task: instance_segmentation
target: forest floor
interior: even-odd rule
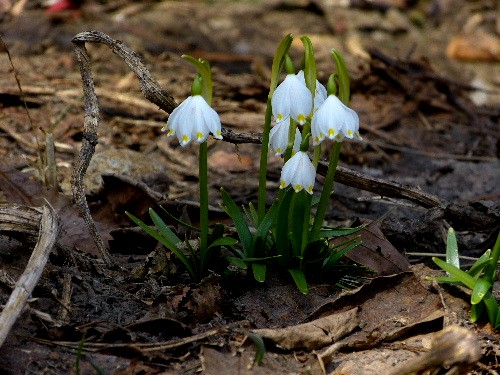
[[[0,372],[7,374],[95,374],[175,374],[330,374],[449,373],[498,374],[499,336],[486,319],[469,322],[470,296],[465,289],[437,284],[426,277],[442,274],[425,253],[444,254],[448,227],[456,229],[461,255],[477,258],[493,245],[500,226],[500,9],[495,1],[395,0],[338,2],[334,1],[90,1],[77,10],[50,13],[36,1],[0,2],[0,34],[5,44],[0,57],[0,155],[1,218],[49,204],[61,220],[61,233],[38,282],[0,350]],[[138,53],[156,81],[180,103],[189,93],[195,69],[180,57],[185,53],[208,60],[213,67],[214,105],[228,134],[225,143],[209,139],[210,221],[231,224],[220,208],[222,186],[240,205],[257,201],[260,144],[234,142],[240,132],[255,140],[263,128],[272,59],[282,36],[293,33],[292,57],[299,62],[303,48],[298,36],[308,34],[315,48],[319,80],[324,83],[334,68],[329,50],[336,47],[344,56],[351,75],[351,107],[359,114],[362,142],[344,142],[340,159],[343,172],[339,171],[326,222],[332,226],[351,227],[363,223],[368,225],[362,232],[363,245],[349,253],[349,258],[375,271],[362,286],[346,291],[324,280],[311,281],[309,294],[303,295],[288,277],[270,272],[267,282],[259,284],[242,272],[216,272],[198,284],[191,282],[177,259],[132,224],[125,211],[146,219],[147,209],[160,203],[176,216],[196,218],[198,210],[198,160],[195,146],[180,148],[177,139],[160,132],[169,115],[142,96],[138,79],[125,63],[104,44],[86,43],[101,113],[97,146],[84,180],[92,216],[116,267],[106,266],[71,195],[71,175],[82,144],[85,111],[80,71],[71,41],[79,32],[98,30]],[[5,305],[26,267],[38,236],[38,220],[12,228],[0,220],[0,305]],[[277,195],[282,159],[270,154],[268,177],[269,202]],[[261,365],[252,365],[256,354],[255,335],[264,337],[267,351]],[[47,163],[51,144],[55,145],[55,176]],[[317,192],[324,178],[317,176]]]

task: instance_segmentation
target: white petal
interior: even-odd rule
[[[276,155],[282,155],[286,150],[288,146],[288,139],[290,128],[290,118],[283,121],[278,123],[271,129],[269,138],[271,147],[276,153]],[[300,144],[302,139],[300,131],[296,129],[294,144],[292,150],[296,151],[300,148]]]
[[[284,120],[289,117],[290,111],[289,89],[288,84],[289,86],[288,75],[283,82],[276,88],[271,99],[272,109],[273,115],[276,121],[280,122]]]
[[[283,167],[281,177],[280,188],[283,188],[289,185],[297,192],[304,189],[310,194],[312,194],[312,190],[314,185],[316,172],[314,167],[307,154],[303,151],[299,151],[287,161]]]

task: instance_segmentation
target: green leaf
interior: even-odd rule
[[[490,283],[483,279],[478,279],[473,289],[471,297],[471,304],[478,304],[485,296],[491,288],[492,287]]]
[[[290,241],[291,239],[293,254],[295,256],[301,256],[302,235],[305,209],[306,209],[304,200],[300,193],[294,193],[293,196],[290,208],[289,223]]]
[[[248,267],[246,263],[243,259],[236,257],[227,257],[227,258],[230,263],[243,270],[246,270]]]
[[[278,84],[278,81],[285,62],[285,58],[289,50],[293,40],[293,35],[289,34],[284,37],[284,38],[280,43],[278,47],[275,55],[273,61],[271,75],[271,80],[269,97],[271,97]]]
[[[459,269],[460,269],[460,262],[459,258],[458,247],[455,231],[450,227],[448,231],[447,239],[446,254],[446,262]]]
[[[302,270],[298,269],[288,269],[288,270],[292,277],[296,285],[300,291],[304,294],[308,294],[308,285],[304,274]]]
[[[480,318],[484,310],[484,303],[478,303],[480,304],[472,305],[471,304],[470,319],[473,324],[474,323]]]
[[[266,350],[264,342],[261,336],[251,332],[246,333],[247,336],[253,343],[255,345],[256,351],[253,363],[255,365],[260,365],[266,352]]]
[[[453,266],[438,258],[434,257],[431,259],[441,268],[447,272],[452,276],[458,279],[459,281],[472,290],[476,284],[476,280],[471,276],[467,273]]]
[[[202,91],[202,95],[205,99],[210,106],[212,102],[212,89],[213,83],[212,85],[211,70],[208,61],[201,59],[197,59],[189,55],[184,54],[181,57],[195,66],[202,78],[202,83],[203,87]]]
[[[194,231],[199,232],[199,228],[196,227],[182,221],[178,218],[168,212],[162,205],[159,206],[166,215],[171,219],[176,222],[183,227],[187,229],[190,229]]]
[[[293,189],[288,189],[284,195],[281,200],[276,222],[275,229],[275,235],[276,251],[278,255],[282,255],[279,261],[281,268],[285,269],[290,262],[291,258],[289,235],[288,231],[289,219],[289,214],[290,206],[293,195]]]
[[[247,224],[243,215],[232,199],[225,190],[221,187],[221,193],[224,204],[224,208],[232,220],[237,232],[244,251],[245,256],[248,256],[251,251],[252,243],[253,239]]]
[[[266,278],[266,272],[267,268],[265,264],[256,263],[252,263],[252,269],[255,280],[259,282],[264,282]]]
[[[475,278],[479,277],[479,276],[487,265],[490,263],[491,259],[490,257],[491,251],[489,248],[471,267],[467,272],[470,275]]]
[[[363,225],[353,228],[336,228],[322,229],[321,228],[319,237],[321,238],[325,238],[338,237],[347,236],[355,233],[359,231],[364,228],[365,228],[365,225]]]
[[[307,36],[303,35],[300,38],[304,46],[305,51],[304,54],[304,64],[305,62],[304,71],[304,76],[306,85],[311,92],[313,96],[315,95],[317,74],[316,63],[314,56],[314,52],[311,40]]]
[[[153,222],[159,231],[162,235],[164,237],[174,244],[181,242],[181,241],[173,232],[167,225],[151,207],[149,211],[150,216]]]
[[[498,305],[495,299],[489,291],[484,298],[482,300],[483,302],[486,307],[490,323],[494,326],[495,326],[498,318]]]
[[[340,53],[336,50],[332,48],[331,53],[336,65],[339,84],[338,91],[338,96],[341,101],[347,106],[349,104],[350,96],[350,83],[349,74],[344,60]]]
[[[125,212],[127,216],[150,235],[166,247],[176,255],[187,268],[191,276],[194,280],[198,280],[199,278],[192,266],[191,262],[175,244],[167,238],[163,236],[160,232],[153,229],[136,217],[129,212]]]
[[[329,257],[324,260],[323,266],[323,270],[327,271],[333,267],[343,256],[356,247],[360,245],[361,245],[362,241],[358,241],[351,244],[340,250],[334,251],[332,251]]]
[[[230,237],[223,237],[217,239],[210,244],[208,248],[209,249],[213,247],[224,246],[233,246],[237,244],[238,242],[239,241],[235,239]]]

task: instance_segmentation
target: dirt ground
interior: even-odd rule
[[[451,226],[457,230],[461,255],[477,257],[492,247],[500,226],[500,9],[496,1],[434,0],[320,1],[105,1],[89,0],[74,8],[55,12],[37,1],[0,1],[0,33],[5,45],[0,56],[0,115],[1,190],[0,225],[0,304],[5,306],[37,243],[40,212],[22,208],[51,205],[61,220],[61,231],[35,288],[0,350],[0,373],[11,374],[329,374],[450,373],[498,374],[500,349],[499,335],[485,319],[473,325],[468,318],[470,295],[463,289],[438,285],[425,277],[439,274],[427,253],[444,253],[446,231]],[[256,202],[259,165],[258,133],[262,131],[273,55],[284,34],[293,33],[292,56],[299,61],[303,49],[298,36],[307,33],[314,45],[320,81],[324,83],[334,66],[328,52],[334,47],[343,53],[352,76],[351,106],[359,115],[363,142],[344,142],[335,190],[326,220],[334,227],[372,223],[362,235],[363,245],[352,251],[348,258],[375,271],[366,279],[353,279],[353,289],[345,291],[333,282],[314,280],[307,295],[300,294],[289,278],[272,273],[263,285],[240,272],[219,270],[199,284],[191,283],[180,263],[139,229],[124,214],[125,210],[144,218],[148,208],[160,204],[179,217],[197,217],[197,148],[183,147],[160,131],[169,115],[142,95],[138,79],[119,56],[102,43],[86,43],[99,102],[98,144],[84,178],[89,208],[116,267],[105,265],[72,197],[70,178],[82,144],[85,112],[80,72],[71,41],[79,32],[99,30],[139,54],[154,78],[179,103],[188,96],[195,70],[179,56],[184,53],[207,59],[213,67],[215,107],[228,134],[225,142],[209,140],[210,222],[230,223],[219,207],[222,186],[240,203]],[[269,156],[269,201],[278,190],[282,158]],[[256,335],[263,337],[267,350],[261,365],[252,365],[257,352]],[[10,221],[12,213],[24,212],[29,219],[14,227]],[[55,148],[55,170],[48,167],[51,143]],[[246,142],[235,144],[240,132]]]

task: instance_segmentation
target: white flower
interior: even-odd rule
[[[323,141],[327,137],[341,142],[345,137],[351,139],[355,138],[359,140],[363,140],[359,133],[359,118],[356,112],[346,106],[334,95],[329,95],[328,97],[313,117],[311,127],[311,134],[313,141],[313,145],[317,145]]]
[[[327,96],[327,91],[324,85],[322,84],[317,80],[316,79],[316,84],[314,100],[314,111],[317,111],[326,99],[328,95]],[[301,82],[305,83],[304,73],[301,69],[296,75]]]
[[[292,188],[297,192],[304,189],[310,194],[312,194],[316,173],[315,169],[306,152],[298,151],[295,155],[290,158],[284,165],[282,169],[280,183],[280,188],[284,188],[291,184]]]
[[[288,74],[285,79],[274,91],[271,101],[274,118],[275,118],[277,122],[281,122],[290,116],[300,124],[303,125],[306,121],[306,117],[310,114],[312,107],[312,97],[311,93],[303,82],[300,81],[295,74]]]
[[[177,107],[173,110],[168,119],[166,126],[162,128],[162,132],[168,130],[167,136],[176,134],[181,146],[185,146],[193,139],[200,143],[204,142],[207,138],[208,134],[212,133],[215,138],[222,139],[221,130],[221,123],[218,115],[216,111],[212,109],[201,95],[195,95],[189,97]]]
[[[269,142],[272,149],[276,151],[276,155],[281,155],[285,152],[288,145],[288,139],[290,127],[290,118],[288,118],[276,124],[270,131],[269,138]],[[292,153],[294,153],[300,149],[300,144],[302,140],[300,131],[296,128],[296,133],[292,150]]]

